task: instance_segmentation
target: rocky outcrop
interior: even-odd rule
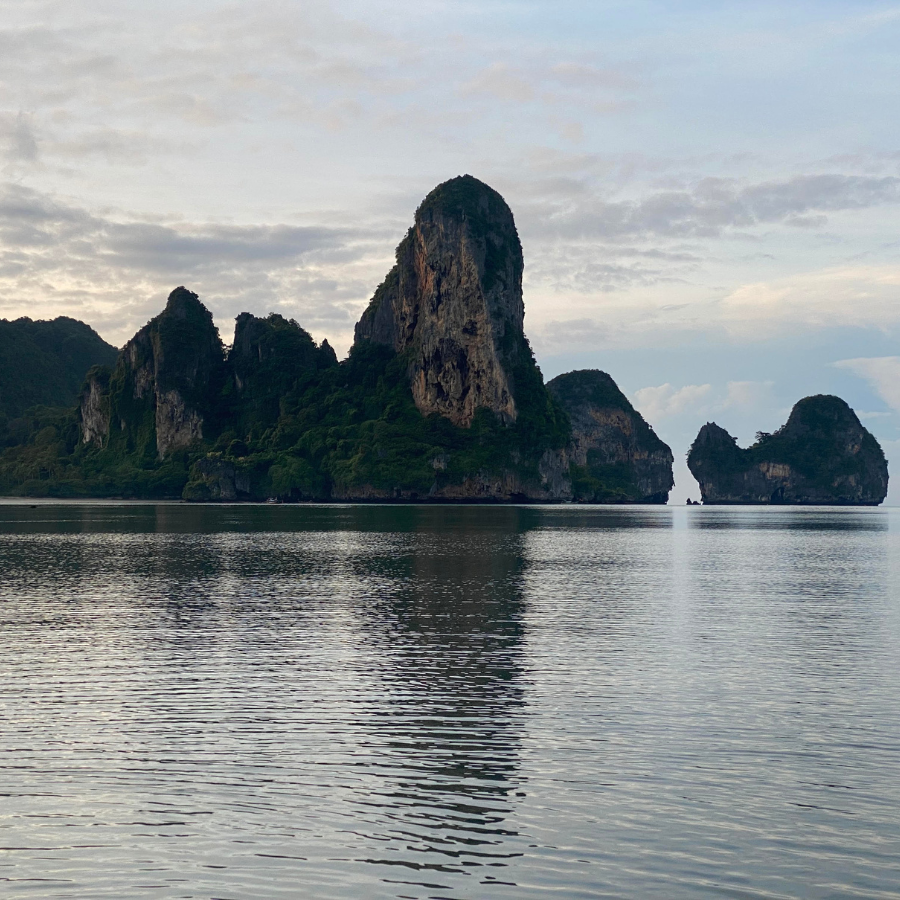
[[[183,492],[183,499],[196,502],[231,501],[252,499],[250,475],[230,461],[209,456],[196,462],[190,471],[190,478]]]
[[[547,387],[568,415],[571,425],[571,438],[565,454],[570,467],[572,489],[575,499],[582,502],[624,502],[665,503],[674,484],[672,452],[634,408],[609,375],[597,370],[581,370],[558,376],[549,382]]]
[[[210,313],[194,293],[180,286],[170,294],[164,311],[136,333],[123,349],[106,388],[96,380],[88,385],[88,396],[82,400],[82,441],[97,444],[99,437],[119,430],[129,449],[146,453],[151,445],[161,460],[174,451],[190,446],[203,438],[205,421],[212,411],[224,377],[224,350]]]
[[[155,416],[156,448],[161,459],[174,450],[189,446],[203,437],[204,418],[210,407],[211,395],[223,374],[224,349],[211,315],[196,294],[181,286],[170,293],[165,310],[138,332],[124,348],[121,361],[126,367],[125,377],[133,386],[134,400],[146,399],[153,405]]]
[[[523,332],[524,307],[522,293],[523,254],[512,213],[499,193],[467,174],[438,186],[425,198],[416,213],[414,225],[396,250],[396,264],[380,287],[356,327],[355,340],[380,343],[409,356],[408,372],[415,404],[423,415],[438,413],[459,426],[469,427],[478,408],[486,408],[508,423],[517,421],[517,366],[534,366]]]
[[[83,474],[98,481],[90,491],[116,489],[124,496],[182,493],[186,500],[388,500],[506,502],[665,502],[671,485],[671,454],[608,377],[600,372],[571,373],[546,386],[523,331],[522,250],[511,211],[499,193],[468,175],[438,185],[418,207],[414,225],[397,249],[397,261],[360,319],[349,358],[340,364],[326,341],[319,346],[299,324],[274,313],[265,318],[241,313],[227,358],[210,314],[195,294],[181,287],[171,293],[164,311],[138,332],[123,349],[106,387],[98,377],[87,385],[82,399],[82,442],[98,450]]]
[[[81,395],[79,407],[79,419],[83,444],[92,444],[99,448],[104,446],[109,434],[110,419],[109,386],[111,371],[107,366],[94,366],[87,373]]]
[[[774,434],[760,434],[752,447],[742,450],[728,432],[714,423],[707,423],[700,431],[688,454],[688,467],[700,485],[704,504],[780,504],[877,505],[885,499],[888,486],[887,463],[880,445],[843,400],[835,396],[818,395],[803,399],[795,405],[786,424]]]

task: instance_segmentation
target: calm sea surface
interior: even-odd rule
[[[900,510],[556,507],[57,505],[0,504],[0,896],[49,898],[639,898],[876,898],[900,896]]]

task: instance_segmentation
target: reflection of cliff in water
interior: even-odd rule
[[[423,515],[400,556],[379,563],[394,574],[381,592],[366,604],[364,628],[383,662],[380,676],[384,690],[364,727],[373,732],[380,748],[378,766],[385,782],[383,793],[364,803],[378,819],[384,848],[369,862],[442,872],[473,872],[472,866],[499,865],[517,850],[509,844],[516,833],[503,826],[520,785],[518,774],[524,700],[522,665],[523,624],[521,515],[515,510],[491,510],[482,519],[462,518],[450,508]]]

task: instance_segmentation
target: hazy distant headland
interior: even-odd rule
[[[673,454],[605,372],[573,371],[545,384],[523,329],[522,250],[512,213],[498,192],[467,174],[438,186],[424,199],[388,273],[357,325],[349,357],[340,363],[326,340],[318,345],[298,323],[277,316],[238,315],[232,346],[226,350],[210,313],[197,296],[182,286],[171,292],[165,309],[132,337],[118,355],[85,325],[73,321],[1,323],[0,339],[18,347],[18,357],[6,352],[0,375],[0,428],[6,448],[0,461],[0,492],[27,496],[177,498],[195,501],[277,500],[665,503],[673,484]],[[881,448],[847,405],[835,397],[815,397],[799,402],[784,428],[745,451],[712,422],[701,430],[688,459],[706,502],[874,504],[887,494],[887,467]],[[7,337],[60,332],[51,352]]]

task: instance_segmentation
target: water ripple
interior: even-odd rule
[[[900,897],[900,515],[891,510],[454,507],[282,507],[48,503],[0,505],[0,881],[3,895],[69,898],[489,897],[778,898]]]

